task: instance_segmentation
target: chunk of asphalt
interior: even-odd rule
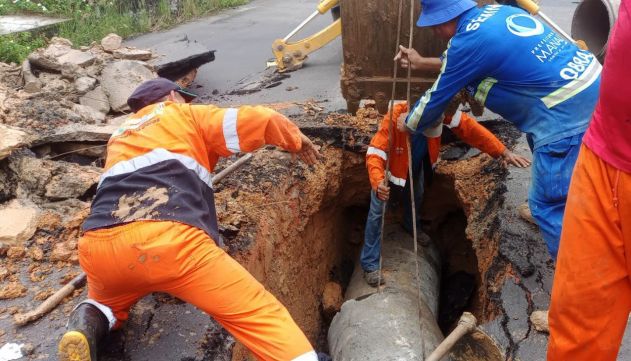
[[[158,43],[148,46],[157,56],[148,62],[160,76],[174,81],[179,79],[191,71],[207,63],[214,61],[215,57],[215,50],[210,50],[198,42],[189,40],[186,35],[180,35],[166,40],[162,40]]]

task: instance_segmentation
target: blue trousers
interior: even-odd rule
[[[360,257],[360,262],[363,270],[367,272],[371,272],[379,269],[379,262],[381,250],[381,233],[382,211],[384,202],[378,199],[375,191],[371,191],[371,201],[366,223],[364,238],[364,243]],[[403,227],[411,233],[412,227],[412,216],[409,185],[411,183],[408,181],[403,191],[402,205],[404,208],[404,214]],[[419,226],[418,219],[420,212],[424,189],[423,184],[423,171],[421,168],[414,182],[415,192],[415,200],[417,220],[417,230]],[[392,194],[392,188],[397,186],[390,185]]]
[[[584,132],[540,147],[534,150],[533,155],[532,174],[529,192],[529,205],[532,215],[538,224],[551,256],[555,261],[558,253],[563,218],[570,181],[579,152]]]

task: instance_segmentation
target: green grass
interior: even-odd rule
[[[211,13],[217,10],[244,4],[249,0],[180,0],[180,5],[176,11],[172,11],[169,0],[134,0],[130,1],[120,0],[0,0],[0,15],[15,14],[38,14],[68,18],[72,20],[58,26],[54,34],[47,34],[69,39],[76,46],[89,45],[94,41],[98,41],[109,33],[115,33],[125,38],[134,35],[167,28],[182,22]],[[44,45],[48,40],[46,34],[35,34],[21,33],[4,36],[0,36],[0,62],[19,63],[33,50]]]

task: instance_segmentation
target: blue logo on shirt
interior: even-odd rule
[[[545,30],[543,24],[536,19],[526,14],[515,14],[507,17],[506,22],[508,30],[515,35],[522,37],[528,37],[535,36],[543,34]]]

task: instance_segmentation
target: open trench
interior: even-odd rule
[[[360,251],[369,199],[369,188],[361,143],[369,139],[365,137],[360,141],[353,139],[352,146],[329,141],[323,152],[325,159],[323,164],[301,174],[291,172],[281,180],[269,180],[273,185],[260,206],[261,217],[253,224],[239,229],[248,237],[238,236],[227,242],[234,255],[283,302],[318,350],[328,350],[326,335],[332,317],[339,309]],[[499,328],[483,328],[462,340],[451,356],[454,360],[507,360],[517,357],[520,344],[531,335],[527,317],[534,309],[529,289],[516,280],[534,270],[532,264],[522,275],[515,271],[518,267],[500,251],[506,232],[500,227],[508,170],[497,161],[466,148],[458,158],[449,155],[464,146],[447,135],[443,155],[456,159],[442,161],[425,195],[422,214],[422,228],[432,239],[440,254],[441,262],[440,304],[437,319],[442,332],[446,335],[455,325],[463,311],[473,312],[481,325],[499,323]],[[510,278],[524,291],[524,307],[520,312],[528,328],[520,339],[508,325],[511,314],[504,309],[503,287]],[[518,133],[504,122],[492,122],[488,125],[509,147],[516,144]],[[233,350],[232,360],[244,360],[248,352],[238,345]],[[400,212],[387,216],[387,222],[397,223],[401,217]],[[220,189],[218,197],[219,208],[227,195]],[[273,152],[257,157],[274,158]],[[259,168],[253,163],[255,178]],[[231,189],[229,182],[221,188]],[[258,178],[264,185],[267,180]]]
[[[320,118],[302,122],[298,119],[299,126],[322,147],[323,161],[316,166],[307,167],[291,159],[289,154],[270,148],[257,152],[251,162],[216,186],[216,201],[221,233],[229,253],[241,263],[283,303],[318,350],[328,352],[327,336],[329,324],[342,305],[361,246],[370,192],[364,157],[373,130],[346,125],[323,125]],[[540,359],[522,351],[539,348],[547,341],[529,329],[528,314],[545,302],[547,274],[539,270],[535,261],[542,251],[525,237],[533,228],[505,229],[503,223],[508,171],[494,159],[473,152],[446,134],[443,157],[425,194],[421,227],[432,239],[441,257],[440,303],[437,320],[444,335],[452,329],[463,311],[473,312],[481,325],[479,332],[465,338],[451,355],[454,360],[534,360]],[[192,306],[164,294],[153,294],[142,299],[132,310],[129,322],[125,328],[112,334],[100,356],[100,360],[247,360],[252,358],[244,348],[207,316]],[[46,196],[40,188],[46,186],[38,177],[50,162],[36,159],[55,157],[56,161],[75,166],[101,166],[98,160],[102,153],[101,142],[85,143],[80,147],[94,147],[94,152],[68,153],[67,144],[61,142],[32,148],[33,153],[16,155],[9,160],[25,191]],[[55,339],[63,330],[63,324],[74,303],[86,295],[78,291],[48,317],[37,323],[0,335],[0,341],[14,339],[36,340],[44,335],[51,335],[39,344],[35,355],[54,355]],[[77,229],[85,215],[85,205],[94,194],[94,187],[85,187],[74,196],[82,205],[78,214],[54,239],[75,248]],[[511,147],[515,144],[518,134],[504,122],[492,122],[486,125]],[[32,266],[24,259],[12,265],[25,284]],[[7,309],[31,306],[37,302],[17,299],[5,304]],[[61,263],[57,263],[50,280],[65,276]],[[525,250],[512,251],[514,244],[525,240],[530,244]],[[387,223],[396,224],[402,215],[395,212],[387,216]],[[70,256],[69,269],[79,270]],[[19,175],[20,167],[29,169],[30,173]],[[51,210],[63,213],[53,201]],[[47,233],[39,230],[34,239]],[[0,324],[5,325],[7,318],[0,317]],[[45,258],[50,250],[44,246]],[[66,172],[81,173],[73,168]],[[27,246],[39,243],[29,241]]]

